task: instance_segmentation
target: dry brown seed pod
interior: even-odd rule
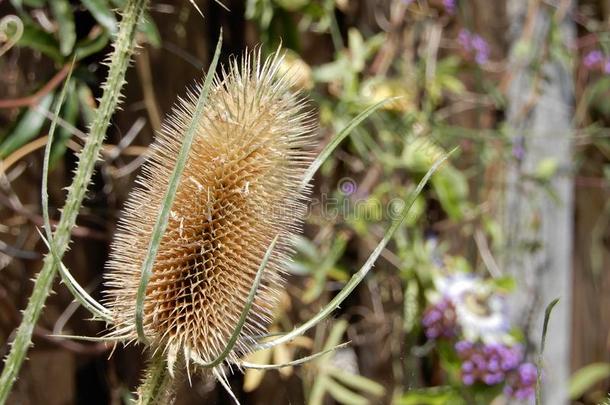
[[[292,253],[290,244],[293,234],[300,232],[306,209],[307,187],[302,187],[305,170],[313,159],[312,151],[314,122],[302,99],[290,90],[294,83],[289,74],[280,74],[281,58],[278,52],[262,62],[260,51],[247,52],[240,62],[232,59],[228,70],[215,78],[183,172],[146,292],[143,319],[144,330],[152,348],[166,354],[170,371],[177,356],[182,356],[186,362],[207,363],[216,359],[225,348],[243,310],[258,268],[269,245],[275,236],[279,234],[279,241],[267,265],[256,298],[234,348],[227,358],[230,363],[249,352],[255,337],[265,332],[283,285],[283,270]],[[151,155],[137,181],[139,185],[129,196],[112,249],[107,278],[107,302],[112,312],[114,325],[110,336],[123,338],[129,342],[137,339],[135,320],[136,295],[140,281],[140,273],[152,232],[184,135],[194,113],[200,87],[177,103],[151,147]]]

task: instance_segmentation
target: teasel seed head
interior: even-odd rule
[[[254,302],[235,345],[225,360],[233,362],[250,352],[256,337],[264,333],[284,285],[283,272],[292,254],[290,242],[294,234],[300,232],[306,209],[308,186],[303,184],[305,170],[312,161],[314,121],[303,100],[290,90],[294,83],[290,75],[280,73],[281,59],[279,51],[262,62],[260,50],[246,53],[239,62],[235,59],[215,78],[183,171],[146,291],[143,314],[143,328],[152,349],[164,351],[171,370],[177,357],[182,356],[186,362],[207,363],[216,359],[222,352],[236,327],[261,262],[271,242],[279,235],[277,244],[266,267]],[[192,120],[201,86],[175,106],[150,149],[151,155],[137,180],[138,186],[130,195],[119,223],[108,266],[106,301],[113,314],[113,328],[109,335],[131,342],[137,339],[135,320],[136,297],[143,263],[157,216],[185,133]]]

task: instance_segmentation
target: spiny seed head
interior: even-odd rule
[[[215,78],[183,171],[146,291],[143,314],[144,331],[153,349],[166,353],[170,367],[179,354],[187,361],[206,362],[214,361],[225,348],[244,308],[259,266],[272,240],[279,234],[278,243],[267,265],[254,302],[234,349],[226,359],[233,362],[250,351],[255,337],[265,332],[283,284],[283,271],[291,255],[290,239],[300,230],[306,207],[307,186],[302,186],[305,170],[312,161],[312,134],[315,126],[301,99],[290,91],[292,83],[289,75],[279,75],[281,58],[277,53],[262,63],[259,50],[245,54],[241,61],[232,60],[228,70]],[[136,340],[135,307],[142,266],[156,219],[185,134],[194,114],[200,87],[176,105],[151,147],[151,155],[137,181],[139,185],[130,195],[118,227],[109,262],[107,301],[112,310],[114,326],[111,335],[131,341]]]

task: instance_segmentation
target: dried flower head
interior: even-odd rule
[[[302,100],[289,90],[293,83],[289,75],[279,73],[281,59],[278,52],[263,62],[259,51],[247,53],[240,62],[233,60],[220,76],[215,78],[184,169],[145,295],[143,326],[152,348],[166,353],[170,368],[177,357],[182,355],[186,362],[207,363],[214,360],[221,354],[237,325],[263,256],[275,236],[279,235],[279,241],[267,265],[255,300],[233,350],[226,359],[233,362],[250,351],[255,337],[264,332],[283,285],[283,270],[291,255],[290,238],[301,229],[308,189],[302,186],[305,170],[312,161],[311,145],[314,126]],[[177,103],[151,148],[151,156],[138,180],[139,187],[130,195],[113,245],[107,278],[108,300],[113,316],[114,328],[110,335],[136,340],[135,309],[141,269],[156,219],[186,130],[192,120],[199,89]]]

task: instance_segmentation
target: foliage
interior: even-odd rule
[[[502,397],[533,398],[537,377],[545,381],[544,364],[533,370],[537,342],[527,341],[527,314],[509,317],[513,295],[525,288],[505,270],[505,255],[540,251],[541,245],[536,239],[508,253],[506,225],[502,222],[505,168],[512,165],[520,168],[519,187],[543,190],[554,198],[554,182],[567,171],[594,173],[585,179],[607,191],[610,178],[608,131],[610,111],[610,42],[602,19],[592,16],[591,7],[578,1],[575,7],[580,36],[574,48],[566,48],[556,20],[543,37],[545,52],[535,53],[532,38],[525,35],[513,45],[513,57],[522,63],[530,63],[539,75],[532,85],[531,105],[535,104],[539,88],[545,81],[544,61],[552,60],[571,67],[576,89],[574,119],[575,169],[566,169],[553,159],[542,160],[536,167],[523,166],[528,133],[517,133],[507,125],[508,97],[506,83],[513,79],[504,44],[489,27],[472,17],[478,13],[473,1],[393,0],[385,7],[375,2],[350,2],[342,0],[246,0],[244,24],[253,24],[265,52],[275,51],[279,42],[287,49],[286,70],[298,76],[297,84],[314,103],[321,126],[321,142],[333,144],[338,152],[325,154],[311,169],[311,177],[319,167],[307,223],[307,234],[295,240],[295,262],[287,269],[290,282],[281,307],[276,309],[271,334],[294,330],[290,336],[297,336],[303,323],[314,318],[313,333],[271,346],[269,337],[260,338],[260,351],[243,361],[253,367],[245,371],[244,392],[264,392],[266,380],[299,381],[308,404],[323,404],[329,397],[338,403],[455,404],[488,404]],[[35,84],[31,102],[13,105],[14,115],[0,131],[0,159],[4,160],[3,176],[35,146],[43,144],[52,105],[59,111],[58,127],[48,154],[50,171],[70,161],[73,135],[94,124],[98,151],[115,107],[110,104],[102,117],[93,98],[100,93],[94,71],[117,37],[127,0],[10,0],[16,17],[0,24],[0,54],[18,50],[40,54],[57,72],[56,78]],[[50,289],[55,266],[86,308],[104,316],[104,309],[83,291],[60,261],[70,239],[47,234],[43,237],[54,256],[47,257],[43,271],[45,286],[37,296],[37,311],[26,311],[30,329],[18,334],[23,350]],[[592,403],[606,399],[608,365],[602,359],[575,372],[569,386],[572,399]],[[382,258],[373,272],[354,272],[404,211],[405,203],[438,160],[458,145],[459,151],[431,177],[430,182],[412,202],[408,216],[377,253]],[[598,280],[604,272],[605,239],[610,202],[605,205],[591,237],[591,272]],[[146,11],[138,26],[138,43],[160,50],[163,42],[154,21],[165,17]],[[72,227],[90,178],[97,152],[89,150],[89,168],[76,184],[80,195],[72,199],[71,222],[62,218],[58,228]],[[161,361],[153,355],[145,394],[148,381],[157,387],[167,383]],[[362,282],[336,313],[336,318],[321,322],[320,311],[332,311],[343,289],[353,289]],[[4,369],[2,392],[4,399],[20,366]],[[57,89],[75,63],[63,97]],[[52,29],[33,15],[40,11],[51,21]],[[114,76],[115,97],[123,83],[122,75]],[[84,15],[93,21],[84,31],[78,20]],[[102,171],[109,176],[109,162],[101,162]],[[351,344],[331,351],[347,337]],[[316,353],[299,358],[298,353]],[[497,369],[495,362],[507,362]],[[182,10],[192,7],[185,1]]]

